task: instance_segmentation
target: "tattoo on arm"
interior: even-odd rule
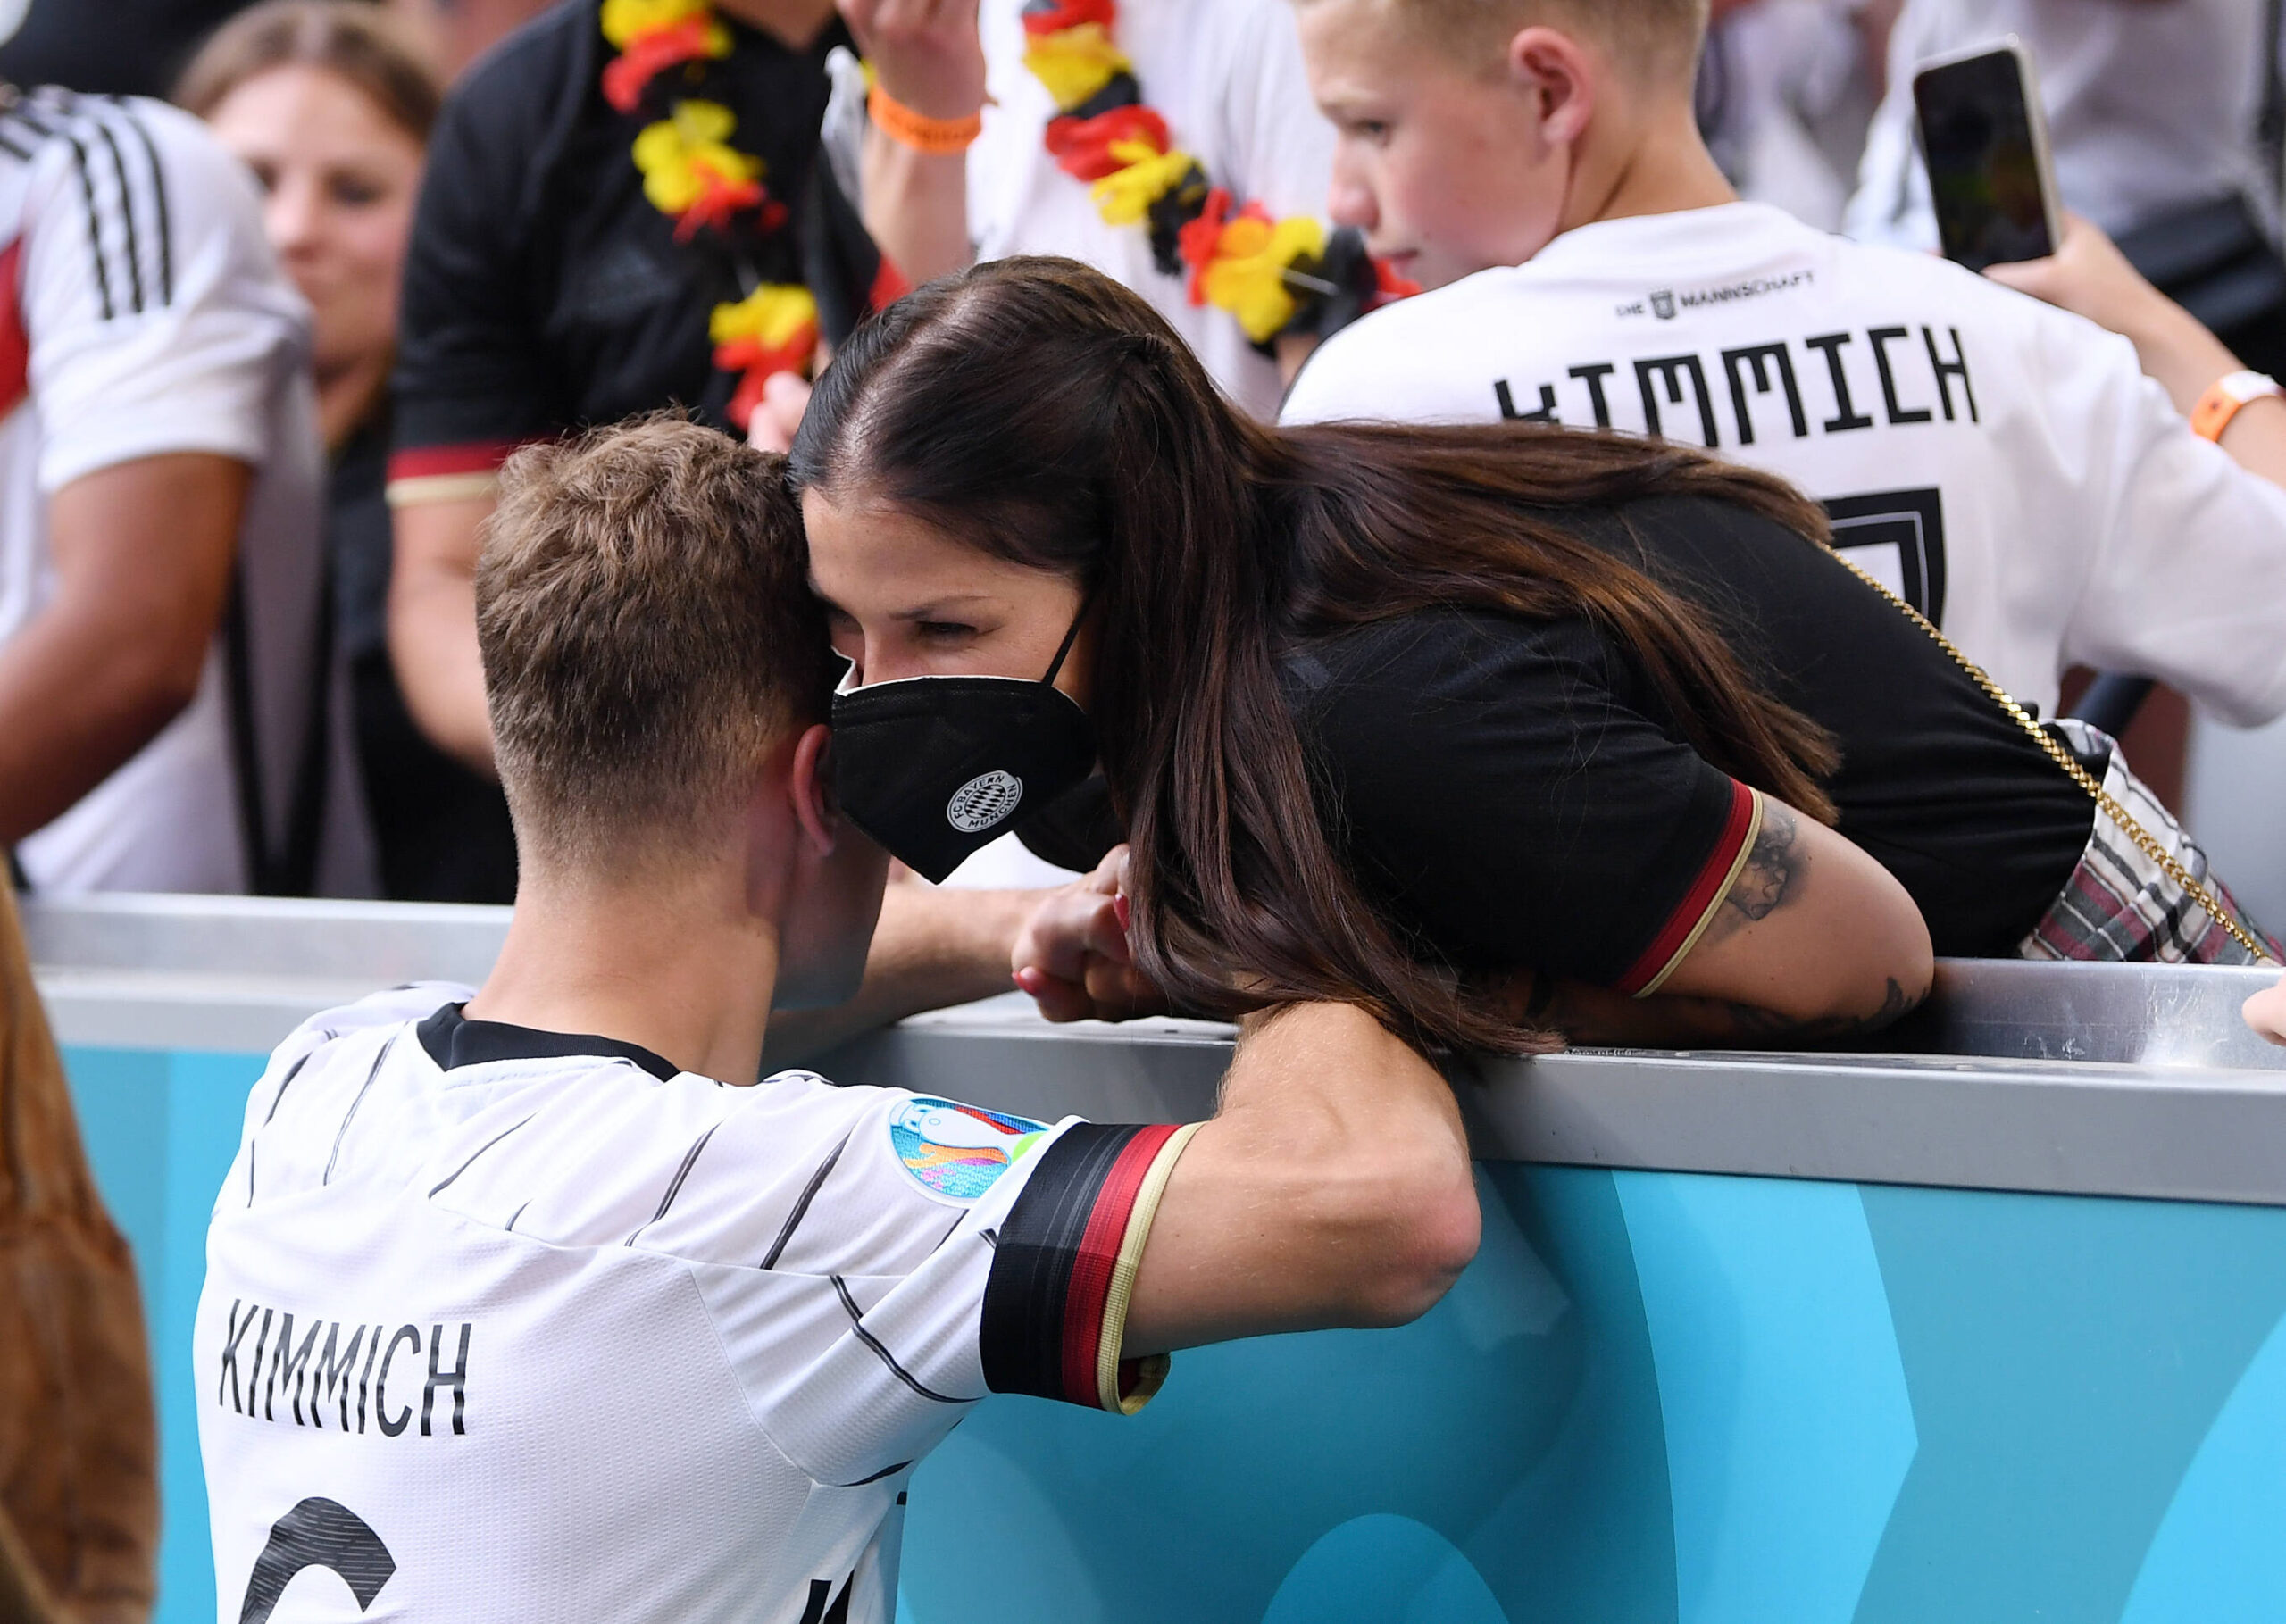
[[[1724,1004],[1738,1035],[1743,1038],[1781,1038],[1790,1044],[1831,1044],[1881,1029],[1899,1019],[1917,1005],[1921,998],[1909,995],[1894,977],[1888,978],[1884,998],[1879,1009],[1863,1015],[1829,1017],[1799,1021],[1757,1005],[1732,1001]]]
[[[1799,895],[1807,884],[1808,854],[1798,846],[1798,826],[1795,813],[1765,795],[1759,830],[1746,859],[1702,939],[1708,944],[1723,940],[1749,924],[1761,920]]]

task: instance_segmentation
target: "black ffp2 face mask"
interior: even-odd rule
[[[1022,815],[1044,806],[1087,778],[1095,764],[1096,741],[1087,712],[1053,685],[1087,612],[1083,606],[1044,678],[1037,681],[982,676],[922,676],[838,691],[831,707],[833,779],[839,809],[881,846],[928,880],[939,883],[972,854],[1013,827]]]

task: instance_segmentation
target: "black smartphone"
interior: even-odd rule
[[[2050,255],[2061,239],[2061,229],[2047,133],[2031,54],[2013,35],[1997,45],[1981,46],[1931,60],[1917,69],[1914,81],[1918,128],[1944,256],[1973,270]]]

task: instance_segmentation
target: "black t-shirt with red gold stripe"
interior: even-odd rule
[[[1531,966],[1634,992],[1654,989],[1720,904],[1756,829],[1757,798],[1692,750],[1623,646],[1582,620],[1533,622],[1494,612],[1453,610],[1397,617],[1312,642],[1287,656],[1287,689],[1335,829],[1363,885],[1427,955],[1466,970]],[[1844,762],[1827,787],[1840,812],[1840,829],[1896,875],[1920,905],[1940,954],[2006,955],[2057,899],[2082,853],[2094,815],[2090,802],[1918,627],[1820,549],[1776,524],[1726,503],[1663,497],[1567,519],[1582,537],[1628,560],[1706,612],[1761,682],[1836,736]]]
[[[483,495],[490,472],[515,445],[647,411],[680,405],[722,427],[738,375],[713,366],[709,313],[761,282],[805,282],[819,297],[830,338],[852,304],[867,299],[879,260],[817,157],[827,92],[826,55],[849,36],[837,19],[798,50],[725,15],[733,53],[707,65],[697,92],[734,112],[733,146],[763,160],[763,184],[788,212],[783,227],[763,230],[748,213],[724,235],[709,229],[678,242],[676,223],[647,199],[631,146],[684,81],[671,71],[642,108],[622,114],[605,101],[599,81],[614,52],[600,33],[599,0],[582,0],[554,10],[496,46],[453,91],[433,135],[404,273],[390,477],[393,495]]]

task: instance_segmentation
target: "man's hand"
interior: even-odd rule
[[[748,425],[748,443],[756,449],[782,454],[789,452],[812,394],[812,386],[795,373],[783,371],[771,375],[764,382],[763,398],[751,415]]]
[[[838,0],[840,12],[884,91],[895,101],[929,119],[958,120],[977,112],[986,100],[986,66],[978,25],[979,0]]]
[[[1129,904],[1125,888],[1130,849],[1124,844],[1114,848],[1089,875],[1047,895],[1026,922],[1015,943],[1010,963],[1016,986],[1035,999],[1045,1020],[1060,1022],[1087,1020],[1119,1020],[1166,1012],[1167,1004],[1158,988],[1135,969],[1128,939]]]
[[[49,536],[57,583],[53,597],[0,651],[0,844],[12,844],[51,821],[123,764],[187,707],[195,696],[227,597],[252,471],[244,463],[218,454],[183,453],[138,459],[86,475],[58,490],[50,505]]]
[[[2286,1045],[2286,978],[2282,978],[2277,985],[2249,998],[2243,1006],[2243,1016],[2256,1032],[2272,1043]]]

